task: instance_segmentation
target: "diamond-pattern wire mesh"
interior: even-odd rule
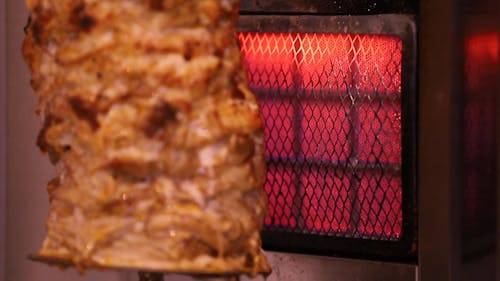
[[[265,221],[267,230],[378,240],[398,240],[402,231],[402,207],[401,152],[402,148],[401,93],[402,41],[397,37],[374,35],[359,35],[280,33],[239,33],[239,39],[250,85],[259,101],[265,126],[266,144],[266,153],[268,168],[265,187],[269,200],[269,213]]]

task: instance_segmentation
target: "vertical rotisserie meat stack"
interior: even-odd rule
[[[39,98],[37,109],[43,123],[37,143],[56,166],[58,176],[49,183],[50,212],[47,224],[48,234],[39,255],[43,257],[67,260],[81,267],[138,268],[165,271],[214,273],[237,272],[253,274],[270,271],[261,249],[260,232],[266,211],[266,201],[262,186],[264,176],[263,135],[256,100],[248,90],[245,73],[241,65],[235,32],[239,0],[27,0],[30,16],[23,52],[32,74],[32,85]]]

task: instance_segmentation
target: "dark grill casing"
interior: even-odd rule
[[[356,15],[397,13],[398,14],[416,14],[418,10],[418,1],[414,0],[395,1],[393,0],[309,0],[296,0],[292,1],[286,0],[243,0],[241,6],[242,12],[273,13],[296,13],[303,14],[308,13],[315,14],[338,15]]]

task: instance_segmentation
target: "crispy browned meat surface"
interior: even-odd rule
[[[126,267],[171,271],[242,272],[253,274],[270,270],[262,251],[259,234],[266,211],[266,201],[262,186],[264,170],[261,123],[255,98],[248,90],[234,31],[239,0],[28,0],[30,18],[23,51],[32,74],[32,85],[39,97],[37,109],[43,124],[38,140],[39,148],[48,153],[57,170],[57,177],[49,183],[50,213],[47,223],[48,234],[40,252],[42,256],[69,259],[82,268],[90,266]]]

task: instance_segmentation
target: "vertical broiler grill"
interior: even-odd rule
[[[263,235],[265,249],[283,252],[346,257],[383,261],[387,260],[417,264],[420,280],[494,280],[495,245],[498,241],[498,154],[500,67],[498,18],[500,11],[499,1],[394,1],[348,0],[326,1],[266,1],[243,0],[239,39],[251,87],[260,102],[266,135],[267,178],[265,188],[268,194],[270,210]]]
[[[269,200],[269,211],[263,236],[265,246],[272,250],[314,254],[339,255],[369,258],[413,260],[416,253],[415,119],[416,93],[416,36],[415,17],[410,14],[377,14],[376,4],[363,6],[367,15],[341,15],[349,11],[349,1],[340,1],[335,5],[320,0],[301,10],[300,4],[289,6],[282,1],[260,4],[255,1],[243,1],[239,38],[243,59],[247,69],[250,87],[258,97],[265,126],[267,169],[265,187]],[[343,5],[348,10],[337,9]],[[407,5],[403,11],[412,10]],[[362,5],[351,5],[353,9]]]

